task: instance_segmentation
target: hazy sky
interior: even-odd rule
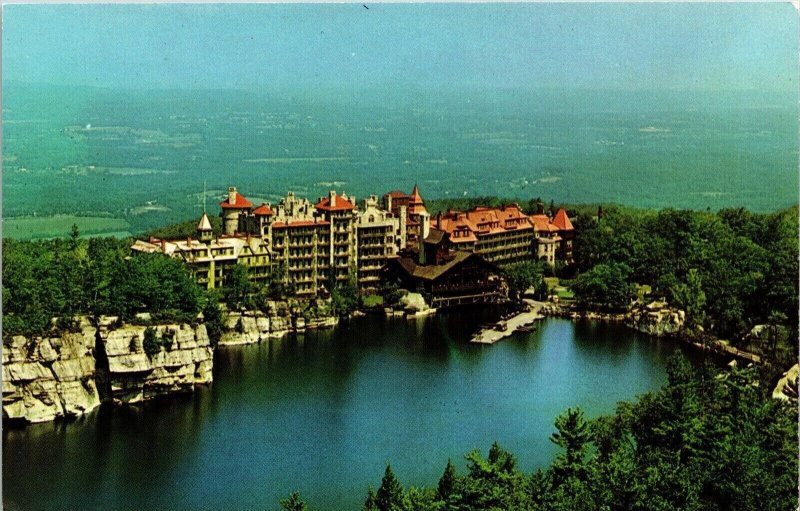
[[[148,88],[366,87],[387,85],[445,89],[453,86],[599,88],[644,90],[661,89],[734,89],[797,90],[798,58],[798,12],[789,4],[469,4],[388,5],[367,3],[368,9],[360,4],[318,5],[16,5],[3,7],[3,80]]]

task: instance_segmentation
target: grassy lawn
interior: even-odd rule
[[[77,225],[82,235],[97,235],[107,233],[114,236],[129,235],[130,224],[124,219],[108,217],[81,217],[69,215],[55,215],[57,216],[34,217],[20,217],[4,218],[3,223],[3,236],[18,239],[30,239],[64,237],[69,236],[73,224]]]
[[[544,280],[550,292],[555,294],[561,300],[565,300],[569,301],[574,299],[574,292],[569,288],[564,285],[563,286],[558,277],[545,277]]]
[[[556,277],[544,277],[544,280],[549,289],[553,289],[559,285],[559,279]]]

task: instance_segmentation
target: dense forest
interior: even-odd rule
[[[566,511],[620,510],[663,511],[789,511],[797,507],[797,407],[772,398],[756,383],[755,368],[720,371],[709,365],[694,370],[682,355],[675,355],[668,363],[668,382],[660,391],[646,394],[634,402],[620,402],[614,415],[588,420],[579,409],[569,409],[557,417],[551,440],[562,449],[547,469],[528,474],[519,469],[514,455],[494,443],[485,458],[477,450],[466,454],[467,472],[460,474],[449,460],[436,488],[403,487],[389,464],[377,490],[367,489],[363,511],[447,511],[494,510]],[[295,511],[310,509],[296,492],[280,503],[285,510]]]
[[[796,359],[796,344],[798,320],[798,209],[792,208],[769,214],[755,214],[743,209],[725,209],[716,213],[666,209],[657,212],[606,207],[599,214],[578,213],[573,220],[576,230],[575,255],[577,276],[572,285],[579,303],[594,307],[624,308],[634,296],[634,285],[647,285],[652,287],[651,297],[662,298],[687,312],[690,333],[702,335],[705,331],[740,344],[755,325],[769,325],[771,329],[770,347],[750,346],[786,364]]]

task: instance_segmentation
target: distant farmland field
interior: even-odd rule
[[[129,236],[130,225],[125,219],[105,217],[89,217],[66,215],[55,215],[57,216],[34,217],[15,217],[3,219],[3,237],[19,239],[33,239],[59,237],[66,237],[70,232],[73,224],[78,226],[81,235],[98,235],[102,234],[119,237]]]

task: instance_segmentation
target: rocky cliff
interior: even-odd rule
[[[285,301],[269,301],[266,305],[266,312],[257,311],[231,312],[227,314],[226,329],[220,340],[220,345],[235,345],[255,343],[272,338],[279,338],[291,332],[302,332],[307,329],[330,328],[337,324],[337,318],[326,314],[310,314],[308,309],[303,310],[295,304]],[[311,309],[316,311],[324,310],[325,305],[321,303],[316,305]]]
[[[157,353],[145,354],[143,343],[145,327],[134,325],[117,326],[116,318],[103,317],[96,328],[87,318],[79,318],[79,331],[40,337],[13,336],[3,340],[3,419],[41,422],[63,417],[80,415],[95,408],[103,401],[118,403],[132,403],[144,401],[160,395],[192,391],[195,385],[212,382],[213,351],[204,325],[172,324],[153,326],[160,343]]]
[[[161,345],[157,352],[149,354],[144,351],[145,326],[130,325],[114,328],[115,318],[103,318],[98,329],[100,340],[97,356],[100,368],[101,386],[107,399],[115,403],[136,403],[162,395],[180,392],[191,392],[196,384],[204,384],[212,382],[213,351],[204,325],[193,326],[186,324],[157,325],[153,327]]]
[[[60,417],[80,415],[100,405],[100,398],[95,379],[96,367],[92,351],[95,344],[95,329],[84,317],[79,324],[80,331],[45,337],[14,336],[4,340],[2,353],[3,363],[3,418],[33,422],[49,421]]]
[[[3,340],[3,418],[33,422],[49,421],[60,417],[80,415],[98,406],[101,402],[122,403],[137,403],[162,395],[192,391],[196,385],[212,382],[213,350],[205,325],[173,324],[152,325],[155,339],[145,350],[145,326],[119,323],[115,317],[101,317],[96,327],[86,318],[78,318],[79,330],[40,337],[11,336]],[[228,314],[225,332],[220,341],[221,345],[248,344],[314,328],[328,328],[336,325],[338,319],[327,314],[330,305],[322,301],[302,306],[297,302],[273,301],[267,303],[266,312],[256,311]],[[151,322],[150,314],[139,314],[137,321]]]

